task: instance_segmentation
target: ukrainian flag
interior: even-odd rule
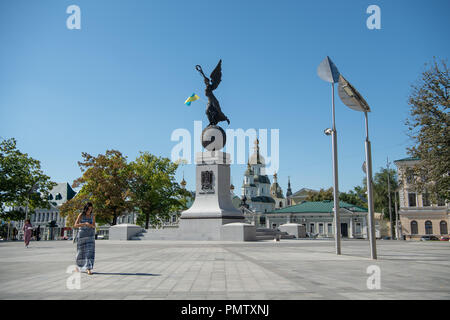
[[[191,96],[186,99],[185,104],[188,106],[190,106],[191,102],[198,100],[199,98],[194,92]]]

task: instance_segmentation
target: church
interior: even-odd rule
[[[260,155],[259,145],[259,141],[257,138],[255,141],[254,153],[250,157],[247,165],[247,169],[244,174],[244,179],[242,187],[242,202],[244,202],[249,210],[258,213],[270,212],[276,209],[283,208],[286,206],[287,202],[283,194],[282,190],[277,181],[277,174],[275,173],[273,177],[274,181],[272,185],[269,178],[265,173],[265,161],[264,157]],[[292,193],[290,189],[290,181],[287,194],[286,195],[288,198]]]

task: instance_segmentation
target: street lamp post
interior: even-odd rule
[[[390,180],[390,164],[388,159],[387,157],[387,162],[388,184],[388,206],[389,210],[390,226],[390,234],[392,240],[394,238],[393,233],[393,221],[391,203],[391,199]]]
[[[354,110],[364,112],[365,118],[365,129],[366,133],[365,146],[366,168],[367,189],[368,203],[368,222],[369,232],[368,232],[372,259],[377,259],[376,244],[375,232],[374,215],[373,190],[372,177],[372,168],[371,145],[369,138],[368,119],[368,115],[367,113],[371,111],[369,106],[356,89],[340,74],[338,92],[343,103]]]
[[[331,83],[332,89],[332,127],[331,131],[332,139],[333,167],[333,187],[334,209],[335,244],[336,254],[339,255],[341,254],[341,231],[340,224],[339,201],[338,174],[338,167],[337,144],[337,132],[335,122],[335,112],[334,89],[334,83],[337,83],[339,79],[339,71],[329,57],[327,56],[321,63],[318,68],[317,72],[320,78],[325,81]],[[328,128],[325,133],[327,133]]]
[[[397,240],[401,240],[402,237],[401,232],[399,217],[398,213],[397,202],[397,194],[398,188],[394,193],[394,210],[396,218],[396,236]]]
[[[367,111],[365,111],[365,121],[366,133],[365,148],[367,168],[367,172],[366,176],[367,182],[369,219],[368,223],[369,229],[369,237],[371,252],[371,259],[377,259],[375,234],[374,215],[373,189],[372,178],[372,165],[371,148],[371,144],[369,139],[368,126],[368,118]]]

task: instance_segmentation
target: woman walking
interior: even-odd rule
[[[29,243],[31,239],[32,231],[32,226],[29,219],[28,218],[25,222],[25,223],[22,230],[24,231],[24,240],[26,248],[28,248]]]
[[[92,270],[94,265],[95,253],[95,217],[93,213],[93,207],[92,203],[88,202],[84,207],[82,213],[78,216],[76,221],[74,227],[79,229],[76,241],[77,241],[77,249],[76,262],[81,271],[86,271],[90,275],[92,274]]]

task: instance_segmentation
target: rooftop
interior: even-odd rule
[[[394,163],[398,162],[409,161],[417,161],[421,159],[417,157],[406,157],[408,158],[398,159],[400,160],[395,160]]]
[[[326,200],[324,201],[318,201],[314,202],[310,201],[305,201],[299,204],[291,206],[276,210],[270,213],[329,213],[333,212],[334,202],[330,200]],[[341,201],[340,200],[339,206],[353,212],[367,212],[367,209],[351,204]]]

